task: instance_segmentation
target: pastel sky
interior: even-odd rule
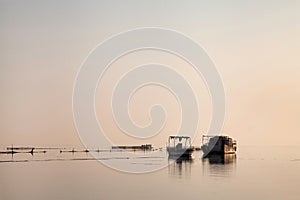
[[[204,47],[207,52],[216,65],[224,84],[226,96],[226,117],[223,132],[234,137],[243,145],[300,145],[300,61],[299,57],[300,47],[300,1],[279,1],[274,0],[250,1],[183,1],[175,3],[174,1],[71,1],[33,1],[1,0],[0,5],[0,111],[0,146],[15,145],[62,146],[66,145],[75,146],[81,144],[73,122],[72,105],[73,84],[80,66],[91,50],[98,44],[114,34],[138,27],[158,27],[171,29],[185,34]],[[183,73],[192,84],[198,84],[197,95],[201,100],[202,118],[195,144],[200,144],[201,134],[205,132],[210,119],[210,106],[209,96],[202,83],[187,65],[174,56],[149,51],[137,53],[121,60],[111,69],[112,79],[106,78],[99,86],[96,97],[97,116],[104,122],[105,129],[116,144],[138,144],[150,142],[157,146],[164,145],[168,135],[177,129],[180,121],[179,109],[173,96],[161,88],[153,87],[146,88],[135,96],[130,106],[133,119],[142,125],[148,123],[149,117],[146,111],[151,104],[160,100],[169,112],[166,126],[160,135],[148,141],[133,140],[117,130],[112,120],[108,108],[97,99],[105,98],[105,103],[110,101],[106,98],[111,90],[113,81],[121,72],[117,67],[123,66],[122,70],[129,69],[131,65],[155,60],[170,64]]]

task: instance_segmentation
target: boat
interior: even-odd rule
[[[191,144],[191,138],[187,136],[169,136],[167,147],[167,151],[169,155],[170,158],[178,158],[187,157],[191,157],[192,153],[194,149]]]
[[[204,157],[209,155],[216,154],[235,154],[237,150],[237,143],[235,139],[234,141],[231,137],[223,135],[217,136],[203,135],[202,139],[202,143],[201,150],[203,151],[204,155]]]
[[[149,150],[147,151],[153,150],[153,146],[150,144],[142,144],[144,145],[136,146],[112,146],[112,149],[123,149],[138,150],[145,150],[143,151]]]

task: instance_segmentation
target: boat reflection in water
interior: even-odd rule
[[[169,163],[168,168],[169,176],[177,178],[187,178],[191,177],[191,170],[193,161],[192,157],[182,157],[178,158],[174,157],[169,157],[168,161]]]
[[[212,154],[202,158],[203,172],[203,174],[206,175],[216,177],[225,177],[230,176],[235,172],[236,166],[236,154]]]

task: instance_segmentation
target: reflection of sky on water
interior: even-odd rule
[[[117,159],[121,162],[125,162],[136,168],[160,165],[165,162],[171,165],[152,173],[136,174],[122,173],[106,167],[87,153],[83,152],[67,153],[61,153],[57,151],[35,154],[15,154],[12,159],[10,155],[0,155],[0,168],[1,199],[41,199],[50,200],[59,198],[68,199],[149,199],[241,199],[249,200],[256,199],[298,199],[299,193],[299,162],[300,154],[299,147],[240,147],[237,156],[227,155],[223,158],[217,157],[202,158],[202,153],[197,151],[193,153],[193,160],[168,160],[167,151],[161,151],[161,157],[149,157],[145,152],[135,153],[130,159]],[[99,152],[99,158],[106,158],[115,159],[120,158],[122,152]],[[5,160],[29,160],[27,162],[1,162]]]

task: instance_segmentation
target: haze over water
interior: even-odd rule
[[[237,140],[238,150],[236,156],[216,157],[202,160],[200,152],[195,152],[192,160],[169,161],[164,149],[155,157],[144,154],[134,154],[130,157],[122,157],[122,153],[108,152],[99,152],[99,160],[111,159],[137,169],[168,164],[165,168],[151,173],[131,174],[117,171],[105,166],[85,152],[61,153],[57,150],[52,150],[45,153],[0,154],[0,200],[106,199],[111,200],[128,199],[132,200],[163,199],[254,199],[263,200],[275,199],[300,200],[300,134],[299,118],[300,114],[300,25],[300,1],[287,0],[221,1],[183,1],[176,3],[169,0],[137,1],[89,1],[57,0],[45,1],[23,0],[9,1],[2,0],[0,4],[0,140],[1,152],[12,145],[19,146],[76,148],[81,149],[85,148],[76,129],[72,107],[74,86],[80,67],[91,51],[102,42],[116,34],[133,29],[147,27],[157,27],[182,33],[203,47],[215,65],[224,85],[226,114],[222,132]],[[131,53],[112,63],[99,82],[95,91],[95,115],[101,123],[104,132],[114,145],[138,145],[149,143],[158,148],[165,147],[168,136],[176,133],[180,127],[181,113],[180,103],[172,93],[157,85],[146,86],[136,92],[131,99],[120,99],[127,102],[131,120],[141,127],[148,126],[152,121],[149,109],[152,105],[162,104],[166,115],[166,121],[159,134],[147,139],[134,138],[124,133],[116,124],[111,108],[111,93],[122,76],[137,66],[149,63],[156,63],[168,65],[182,76],[192,87],[199,104],[199,124],[193,143],[195,147],[200,147],[202,135],[207,133],[213,110],[211,95],[202,76],[196,73],[191,64],[173,54],[148,49]]]

